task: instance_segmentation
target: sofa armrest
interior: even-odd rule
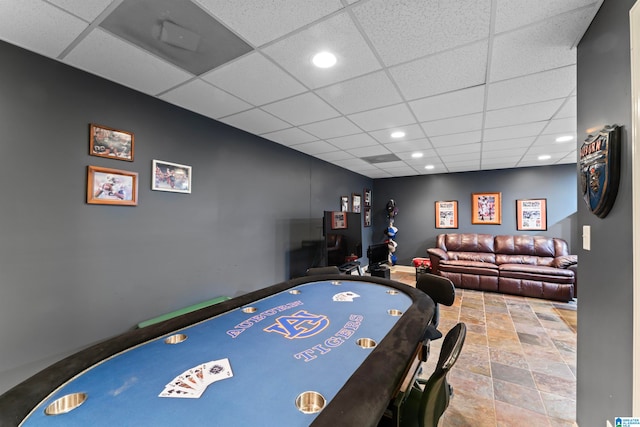
[[[561,268],[566,269],[578,263],[577,255],[567,255],[555,257],[553,261],[551,262],[550,266],[557,268]]]
[[[439,248],[428,248],[427,251],[431,264],[432,273],[438,274],[439,270],[439,265],[441,261],[444,261],[449,259],[447,252]]]

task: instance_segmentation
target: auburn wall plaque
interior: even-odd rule
[[[621,134],[620,126],[612,125],[604,128],[596,135],[589,135],[581,147],[579,156],[580,180],[584,200],[592,213],[601,218],[606,217],[613,205],[617,194],[620,176]]]

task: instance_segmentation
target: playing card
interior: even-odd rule
[[[168,384],[164,389],[159,395],[159,397],[182,398],[199,398],[204,390],[198,390],[175,386]]]
[[[204,376],[204,382],[209,385],[217,381],[229,378],[233,376],[233,373],[228,358],[207,362],[202,365]]]

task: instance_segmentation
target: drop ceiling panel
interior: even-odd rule
[[[347,119],[342,117],[335,118],[302,126],[300,128],[313,135],[321,139],[326,139],[333,138],[361,133],[363,131]]]
[[[453,155],[460,156],[465,156],[471,154],[477,157],[481,150],[481,144],[477,143],[468,144],[453,146],[449,146],[437,147],[436,150],[440,156],[444,161],[444,157]],[[455,160],[454,158],[449,160]]]
[[[467,132],[456,134],[452,134],[435,137],[431,137],[430,140],[433,146],[437,148],[468,144],[471,143],[476,143],[481,141],[481,131],[473,131],[471,132]]]
[[[418,124],[412,124],[410,125],[404,125],[393,128],[374,131],[369,132],[370,135],[375,138],[378,142],[383,143],[391,143],[400,141],[404,141],[422,138],[426,137],[421,128]],[[405,136],[400,138],[395,138],[390,135],[396,130],[405,132]]]
[[[318,154],[314,157],[324,160],[328,162],[334,162],[339,160],[343,160],[355,158],[354,156],[344,151],[331,151],[333,152],[323,153]]]
[[[307,92],[290,98],[261,107],[266,111],[281,119],[290,123],[296,126],[324,120],[338,116],[340,114],[323,100],[311,92]]]
[[[253,109],[248,111],[243,112],[220,119],[220,121],[251,133],[261,135],[259,134],[267,133],[291,127],[291,125],[259,109]]]
[[[354,114],[348,116],[348,118],[365,131],[371,131],[394,128],[405,125],[411,124],[415,122],[414,118],[407,106],[403,104],[396,105]]]
[[[194,0],[222,21],[230,28],[255,46],[260,46],[311,23],[343,7],[339,0],[266,0]]]
[[[574,65],[565,67],[522,77],[495,83],[489,85],[488,93],[487,108],[491,110],[560,98],[566,97],[570,95],[576,85],[576,69]]]
[[[384,145],[387,149],[394,153],[402,153],[418,151],[423,151],[428,150],[432,151],[432,146],[430,142],[426,139],[418,139],[416,140],[402,141],[398,142],[390,143]]]
[[[556,113],[555,118],[577,117],[577,101],[576,96],[571,96],[565,100],[565,102],[558,112]]]
[[[506,149],[526,148],[533,144],[535,140],[535,137],[527,137],[523,138],[514,138],[501,140],[491,141],[486,141],[482,143],[483,152],[498,151],[502,151]]]
[[[317,140],[317,138],[298,128],[291,128],[263,134],[261,136],[272,141],[277,142],[284,145],[293,145],[312,141]]]
[[[543,132],[545,134],[574,134],[577,126],[577,121],[576,117],[570,117],[566,118],[551,120]]]
[[[365,133],[360,133],[358,134],[352,135],[336,138],[329,139],[328,142],[334,146],[340,149],[344,150],[368,146],[376,145],[378,143],[371,136]]]
[[[592,10],[601,2],[594,0],[539,0],[532,2],[529,0],[497,0],[497,8],[495,24],[495,31],[499,33],[527,25],[576,9],[588,6],[592,13],[596,12]]]
[[[483,113],[477,113],[463,116],[421,123],[422,126],[428,136],[437,136],[478,130],[482,129],[483,117]]]
[[[211,72],[206,74],[202,78],[220,88],[234,94],[238,97],[256,106],[262,105],[308,91],[303,85],[258,52],[253,52],[237,60],[219,67]]]
[[[51,3],[54,4],[67,11],[89,22],[98,17],[112,2],[112,0],[94,0],[90,1],[84,0],[47,0]]]
[[[198,79],[195,79],[191,81],[165,93],[159,97],[174,104],[214,119],[251,109],[251,105],[237,98]]]
[[[390,0],[372,0],[353,7],[353,12],[385,64],[389,66],[430,54],[446,50],[486,38],[489,33],[491,0],[461,0],[451,1],[429,0],[404,0],[400,5]]]
[[[490,129],[486,129],[484,132],[483,141],[507,140],[538,135],[544,128],[547,122],[537,122],[533,123]]]
[[[391,81],[384,72],[380,71],[371,74],[356,78],[317,90],[315,92],[343,114],[349,114],[371,109],[377,108],[401,102],[402,98]]]
[[[298,151],[300,151],[310,155],[314,155],[322,153],[326,153],[334,151],[335,147],[324,141],[314,141],[314,142],[292,145],[290,147]]]
[[[319,23],[263,49],[263,52],[272,58],[281,66],[286,69],[295,77],[308,87],[313,89],[332,84],[377,70],[381,68],[380,64],[351,19],[348,14],[340,14]],[[316,53],[329,50],[337,57],[337,64],[329,69],[322,69],[315,67],[312,63],[312,58]]]
[[[24,0],[20,1],[0,1],[0,39],[49,57],[56,57],[63,52],[66,47],[88,27],[87,23],[51,5],[38,0]]]
[[[192,78],[192,75],[162,60],[139,48],[117,38],[100,29],[95,29],[74,48],[65,58],[65,62],[71,65],[148,94],[156,95]]]
[[[550,120],[565,100],[561,99],[554,100],[508,108],[497,110],[487,111],[485,121],[485,127],[490,128],[501,127],[545,120]]]
[[[482,112],[484,108],[484,94],[485,90],[484,85],[475,87],[409,102],[410,107],[420,122],[425,122],[440,119],[468,115],[468,114]]]
[[[391,154],[388,149],[381,145],[372,145],[374,146],[360,147],[356,148],[347,150],[346,151],[358,158],[366,157],[379,156]]]
[[[488,41],[483,41],[459,48],[436,54],[391,68],[390,72],[400,89],[405,99],[411,100],[453,91],[484,84],[487,62]]]

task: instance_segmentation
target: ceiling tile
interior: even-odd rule
[[[390,154],[390,151],[380,144],[366,147],[359,147],[354,149],[346,150],[348,152],[353,155],[357,157],[368,157],[382,155]]]
[[[519,30],[499,35],[494,38],[491,64],[490,81],[497,81],[561,67],[576,63],[577,48],[567,48],[573,45],[582,33],[591,16],[589,10],[580,10],[571,14],[561,15]]]
[[[415,123],[415,119],[405,104],[399,104],[382,108],[354,114],[347,117],[365,131],[371,131],[394,128]]]
[[[427,139],[419,139],[415,140],[403,141],[398,142],[383,144],[387,149],[394,153],[399,153],[419,151],[426,150],[431,150],[432,146]]]
[[[311,142],[300,144],[290,146],[290,148],[303,152],[310,155],[315,155],[317,154],[330,152],[336,150],[333,146],[324,141],[315,141]]]
[[[393,153],[399,158],[403,160],[408,164],[413,166],[420,165],[424,165],[430,158],[437,157],[436,151],[429,146],[429,148],[405,150],[396,152]],[[419,158],[413,158],[412,154],[417,151],[423,153],[423,157]]]
[[[404,0],[399,4],[386,0],[373,0],[354,6],[353,11],[360,24],[385,63],[391,65],[486,38],[489,33],[491,0],[465,0],[451,1],[429,0]]]
[[[573,117],[551,120],[545,129],[544,128],[543,134],[552,134],[573,135],[577,127],[577,118]],[[562,136],[558,135],[556,136]]]
[[[358,134],[352,135],[336,138],[329,139],[328,142],[338,148],[343,150],[357,148],[359,147],[376,145],[377,143],[371,136],[365,133],[360,133]]]
[[[315,156],[317,157],[328,162],[332,162],[340,160],[352,159],[356,157],[344,151],[332,151],[334,152],[320,153]]]
[[[313,141],[317,139],[315,136],[309,134],[298,128],[291,128],[267,133],[260,135],[265,138],[284,145],[293,145]]]
[[[334,161],[333,163],[339,166],[350,169],[354,167],[365,168],[373,169],[372,165],[369,163],[361,159],[356,157],[356,158],[347,159]]]
[[[381,65],[347,14],[342,13],[312,26],[301,32],[293,35],[263,49],[264,53],[272,58],[304,84],[313,89],[332,84],[380,69]],[[331,68],[323,69],[315,67],[311,62],[313,55],[322,51],[331,51],[337,58],[337,64]]]
[[[237,60],[219,67],[211,72],[202,76],[203,79],[219,87],[256,106],[262,105],[308,91],[304,86],[258,52],[253,52]]]
[[[490,84],[488,90],[487,108],[491,110],[554,99],[568,97],[576,86],[576,66],[569,66],[561,68],[547,71],[527,76]]]
[[[487,60],[488,41],[483,41],[430,56],[394,67],[389,70],[392,76],[397,83],[405,99],[411,100],[475,86],[485,83]]]
[[[267,133],[282,129],[289,128],[291,125],[259,109],[253,109],[248,111],[243,112],[220,119],[220,121],[251,133],[258,134]]]
[[[401,102],[402,98],[388,77],[385,72],[379,71],[371,74],[356,78],[324,88],[316,90],[316,93],[344,114],[348,114],[381,107]]]
[[[163,94],[159,97],[166,101],[211,118],[218,119],[218,118],[250,109],[252,106],[237,98],[198,79],[195,79]]]
[[[487,111],[485,119],[485,126],[488,128],[500,127],[545,120],[550,120],[558,109],[562,104],[564,100],[560,99],[519,106],[497,110]]]
[[[514,148],[512,149],[489,152],[482,151],[482,162],[483,166],[490,164],[501,163],[509,161],[516,163],[520,160],[527,150],[526,148]]]
[[[482,137],[481,131],[474,131],[470,132],[466,132],[462,133],[445,135],[436,137],[431,137],[430,140],[434,147],[438,148],[443,147],[453,146],[480,142]]]
[[[343,7],[339,0],[266,0],[194,0],[223,22],[230,28],[255,46],[260,46],[264,44],[311,23]]]
[[[74,41],[87,27],[87,23],[78,18],[66,13],[55,7],[40,0],[23,0],[19,1],[0,1],[0,39],[49,57],[58,57],[70,43]]]
[[[266,111],[296,126],[300,125],[324,120],[338,116],[340,114],[323,100],[311,92],[302,94],[261,107]]]
[[[575,9],[587,6],[595,7],[598,1],[592,0],[539,0],[532,2],[529,0],[497,0],[495,29],[498,33],[514,29],[520,27]],[[593,16],[594,11],[590,10]]]
[[[475,161],[455,162],[451,163],[447,163],[446,166],[449,172],[460,172],[475,171],[480,169],[480,161],[479,159]]]
[[[446,156],[464,156],[469,154],[473,154],[477,156],[481,150],[481,144],[477,143],[472,143],[470,144],[461,145],[453,146],[449,146],[437,147],[436,150],[441,157]]]
[[[517,138],[507,139],[492,141],[486,141],[482,143],[483,152],[497,151],[501,151],[507,149],[526,148],[533,144],[536,138],[532,136],[533,137]]]
[[[451,117],[460,116],[483,111],[484,105],[484,95],[485,87],[482,85],[476,87],[448,93],[409,102],[411,108],[420,122],[424,122]]]
[[[343,117],[335,118],[302,126],[301,129],[321,139],[328,139],[360,133],[363,131],[350,121]]]
[[[483,137],[483,141],[490,141],[510,139],[521,138],[529,136],[536,136],[541,132],[547,123],[543,121],[541,122],[531,123],[513,126],[489,129],[485,129]]]
[[[112,0],[93,0],[89,1],[85,0],[48,0],[48,2],[54,4],[87,21],[91,22],[96,18],[112,3]]]
[[[567,98],[564,105],[560,109],[556,114],[555,117],[556,118],[577,117],[577,101],[576,96],[572,96]]]
[[[74,48],[65,58],[65,62],[76,67],[146,93],[156,95],[192,78],[193,76],[162,60],[99,29],[95,29]]]
[[[412,124],[408,125],[399,126],[395,128],[386,129],[374,131],[369,132],[370,135],[375,138],[378,142],[383,143],[391,143],[400,141],[404,141],[422,138],[426,137],[421,128],[418,124]],[[406,135],[400,138],[395,138],[390,135],[395,131],[403,131]]]
[[[421,125],[429,137],[479,130],[482,128],[483,114],[481,113],[477,113],[468,115],[433,121],[425,122],[421,123]]]

